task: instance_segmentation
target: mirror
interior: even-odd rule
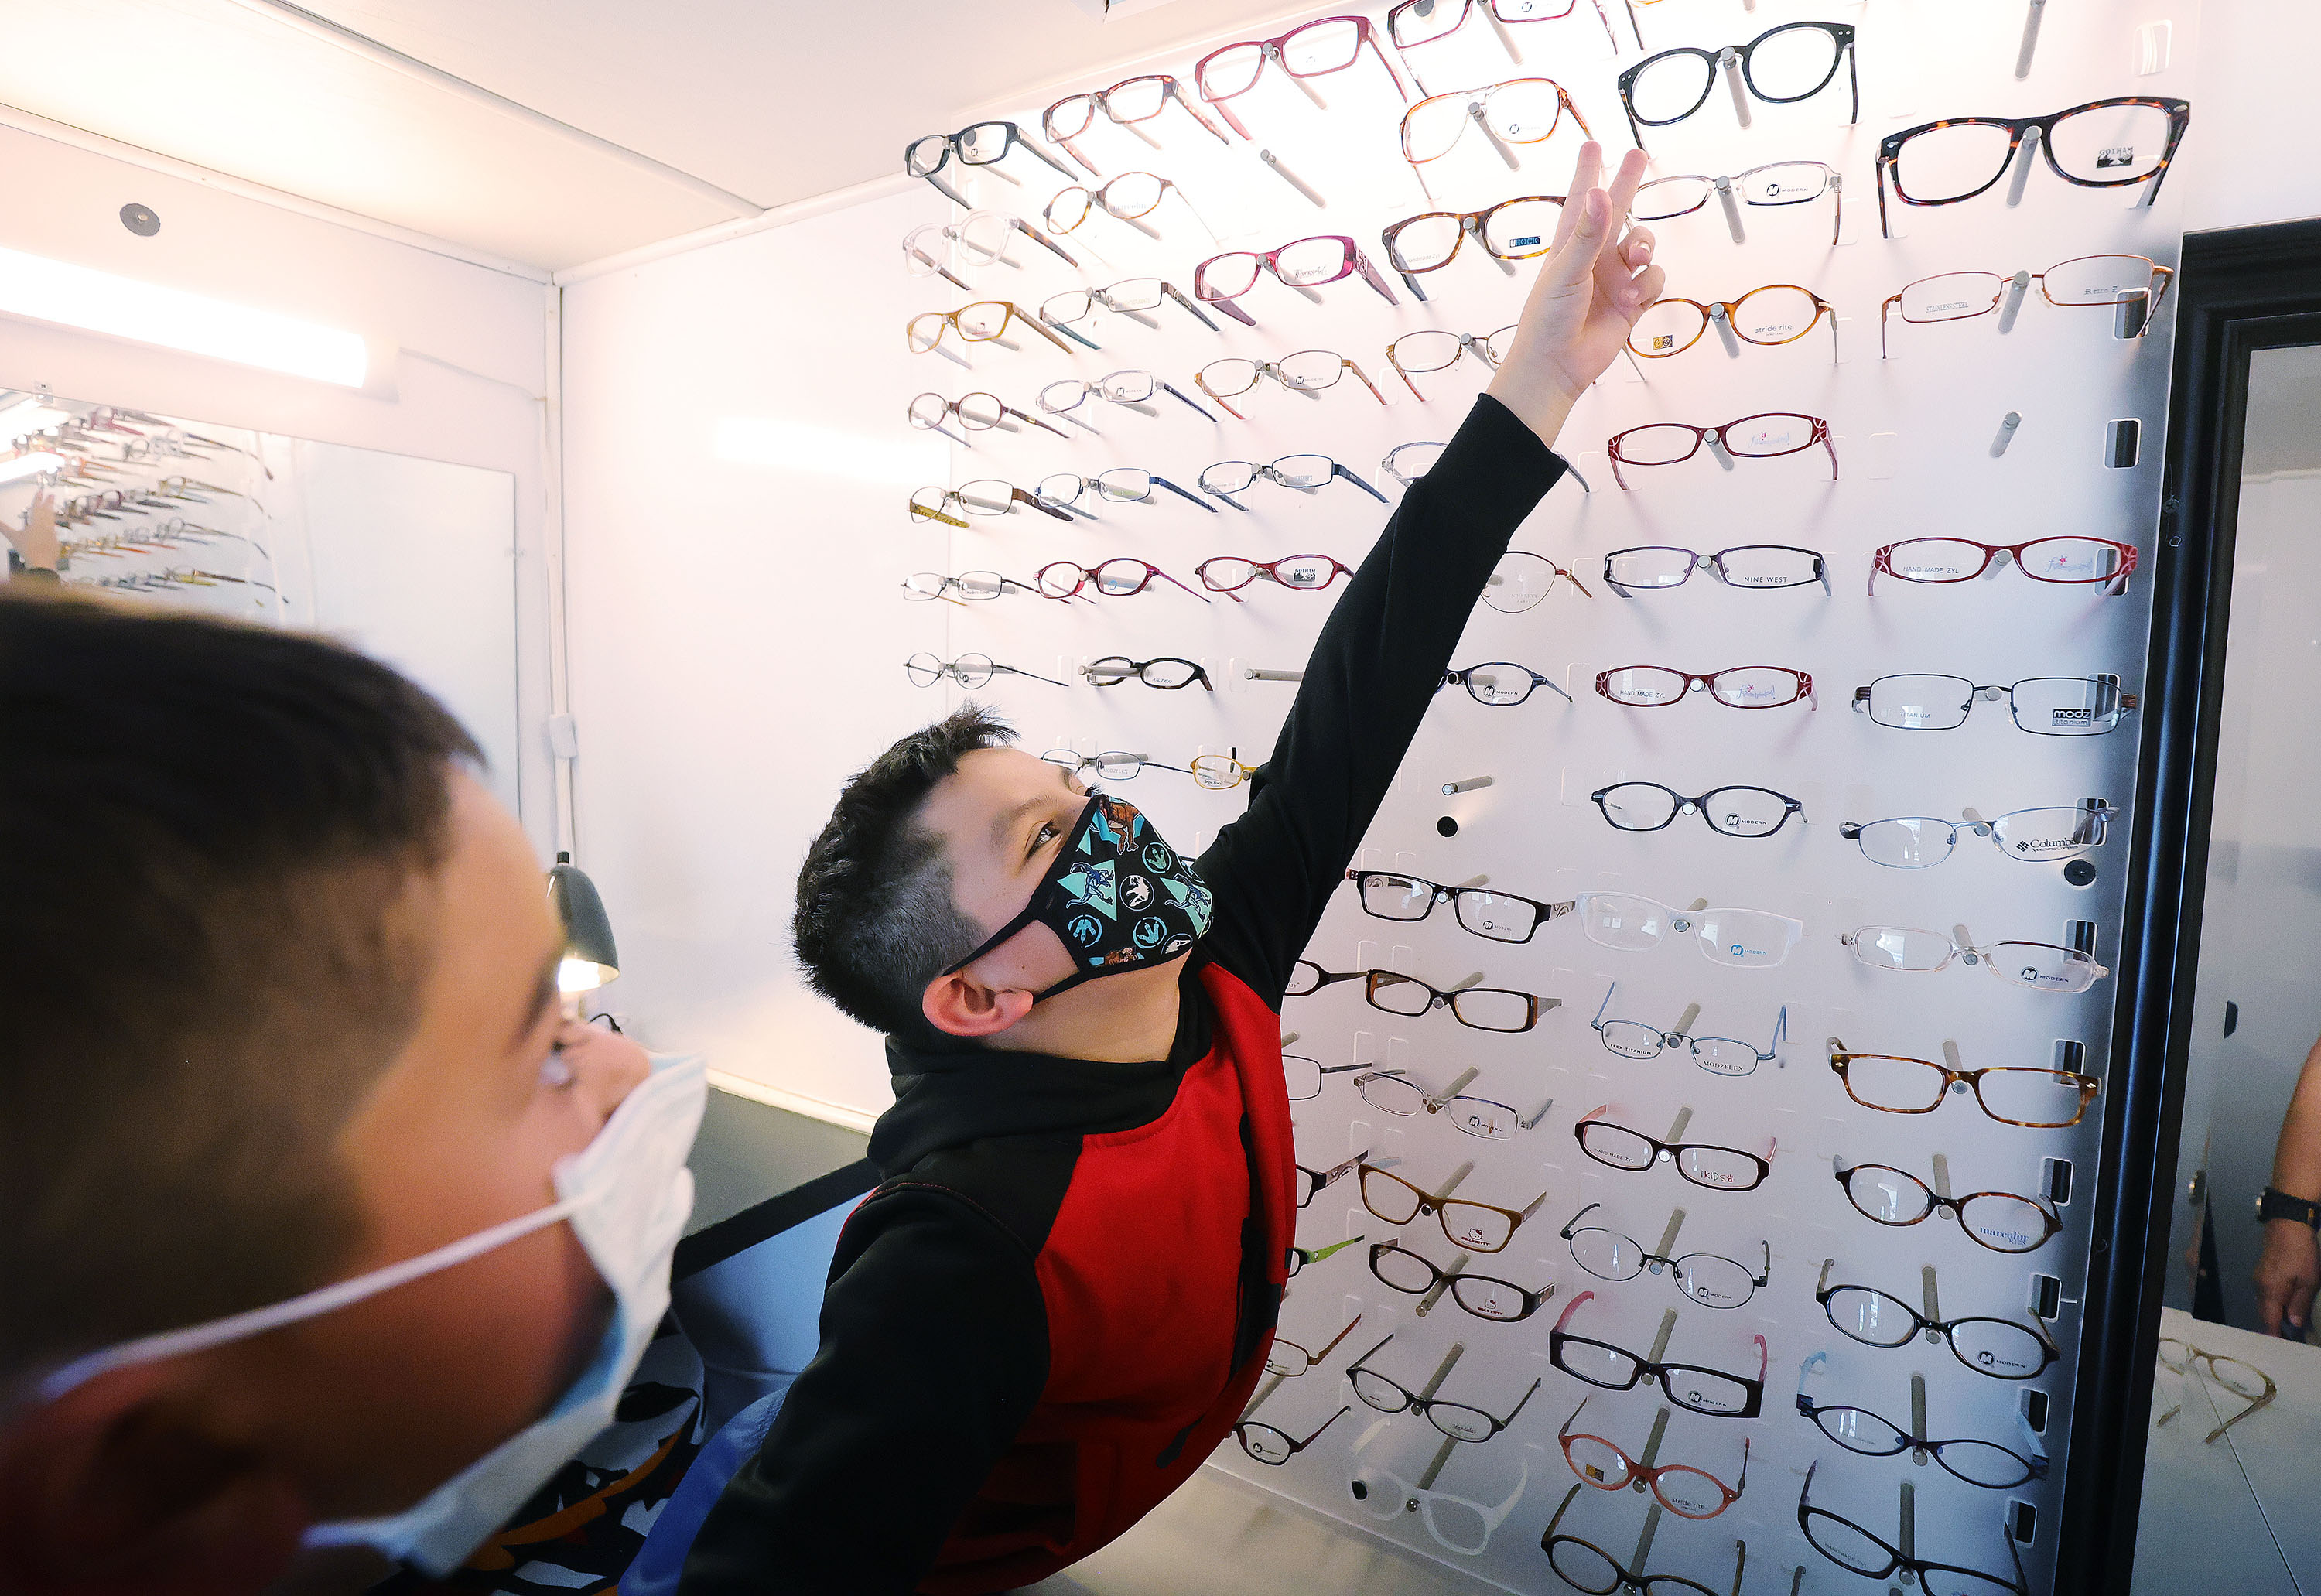
[[[2316,1062],[2301,1126],[2283,1130],[2309,1052],[2321,1060],[2321,989],[2314,981],[2312,951],[2321,941],[2321,846],[2310,821],[2321,762],[2321,344],[2254,350],[2250,357],[2207,879],[2190,1053],[2134,1582],[2135,1591],[2232,1591],[2243,1596],[2288,1595],[2321,1573],[2321,1528],[2307,1500],[2313,1441],[2321,1423],[2321,1350],[2311,1327],[2313,1243],[2295,1227],[2255,1221],[2257,1197],[2271,1183],[2321,1196],[2321,1062]],[[2278,1231],[2271,1274],[2302,1250],[2307,1281],[2291,1303],[2305,1329],[2269,1335],[2255,1275],[2271,1230]]]
[[[65,582],[132,603],[161,605],[328,634],[391,663],[439,697],[473,734],[489,760],[488,784],[513,810],[518,800],[514,479],[503,472],[224,426],[0,387],[0,455],[52,455],[49,470],[12,479],[0,458],[0,518],[19,525],[35,492],[44,488],[58,498]]]

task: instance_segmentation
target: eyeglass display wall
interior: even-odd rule
[[[2159,20],[2124,4],[1633,5],[1437,1],[1319,35],[1252,28],[1259,52],[1124,64],[915,155],[962,205],[891,260],[924,278],[923,377],[893,409],[951,434],[951,477],[893,515],[925,579],[880,598],[940,606],[943,651],[906,662],[934,715],[971,691],[1197,845],[1238,812],[1343,575],[1481,389],[1555,219],[1585,122],[1613,158],[1639,138],[1653,158],[1637,214],[1655,232],[1670,296],[1574,412],[1559,447],[1574,467],[1517,534],[1362,853],[1307,954],[1333,981],[1285,1004],[1299,1163],[1331,1181],[1303,1212],[1275,1382],[1214,1467],[1511,1591],[1673,1574],[1712,1592],[1865,1590],[1912,1568],[1936,1596],[2051,1588],[2110,1035],[2165,393],[2179,188],[2159,179],[2186,128],[2194,10]]]

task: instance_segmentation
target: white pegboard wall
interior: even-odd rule
[[[2136,721],[2092,740],[2028,736],[1989,702],[1953,733],[1886,731],[1847,708],[1854,688],[1886,671],[1940,671],[1984,682],[2109,670],[2141,689],[2172,305],[2142,341],[2116,340],[2109,314],[2027,302],[2017,317],[1891,329],[1893,359],[1879,356],[1879,305],[1910,279],[1943,270],[2014,272],[2096,251],[2142,253],[2173,266],[2179,193],[2071,188],[2041,165],[2023,192],[1911,212],[1881,241],[1873,161],[1883,134],[1938,115],[2037,114],[2109,95],[2187,93],[2198,14],[2175,12],[2166,69],[2129,75],[2138,9],[2108,0],[2048,17],[2028,78],[2014,77],[2023,13],[2012,0],[1817,5],[1768,0],[1755,7],[1638,6],[1648,48],[1740,43],[1786,20],[1849,21],[1860,30],[1861,121],[1845,124],[1845,78],[1798,105],[1756,105],[1743,132],[1721,89],[1689,123],[1648,133],[1655,177],[1818,159],[1843,173],[1843,242],[1830,244],[1830,201],[1748,211],[1741,245],[1715,205],[1655,227],[1671,295],[1722,301],[1769,282],[1807,286],[1838,310],[1841,362],[1826,334],[1729,358],[1714,336],[1669,361],[1616,363],[1576,409],[1560,446],[1594,488],[1559,484],[1514,540],[1579,575],[1522,615],[1479,607],[1452,663],[1515,660],[1570,688],[1504,709],[1444,692],[1366,840],[1364,863],[1552,900],[1602,889],[1795,915],[1808,935],[1778,970],[1730,970],[1675,938],[1643,954],[1597,947],[1568,917],[1514,947],[1466,935],[1444,907],[1415,926],[1370,919],[1342,892],[1311,947],[1325,968],[1395,967],[1446,988],[1469,973],[1562,1000],[1528,1035],[1505,1036],[1368,1009],[1351,984],[1288,1002],[1284,1022],[1324,1064],[1390,1061],[1436,1090],[1472,1065],[1472,1092],[1551,1115],[1511,1143],[1378,1114],[1338,1075],[1296,1111],[1300,1159],[1318,1168],[1367,1147],[1423,1184],[1472,1159],[1461,1195],[1514,1208],[1550,1194],[1507,1249],[1469,1265],[1558,1295],[1528,1322],[1497,1326],[1384,1289],[1351,1247],[1293,1283],[1282,1330],[1310,1347],[1365,1316],[1327,1366],[1284,1384],[1260,1416],[1301,1436],[1351,1398],[1343,1363],[1391,1328],[1388,1372],[1414,1382],[1457,1340],[1468,1348],[1443,1394],[1504,1413],[1543,1371],[1547,1382],[1508,1434],[1454,1456],[1438,1488],[1497,1502],[1529,1458],[1527,1493],[1479,1557],[1448,1554],[1408,1515],[1385,1525],[1356,1509],[1346,1483],[1364,1460],[1415,1479],[1441,1438],[1424,1421],[1361,1407],[1282,1469],[1221,1449],[1214,1464],[1511,1591],[1552,1587],[1539,1537],[1570,1482],[1553,1434],[1591,1389],[1545,1364],[1548,1327],[1580,1290],[1597,1293],[1571,1328],[1646,1352],[1668,1307],[1681,1309],[1669,1358],[1753,1372],[1757,1335],[1770,1345],[1762,1418],[1744,1424],[1676,1412],[1660,1455],[1734,1479],[1750,1438],[1749,1491],[1716,1519],[1661,1524],[1651,1567],[1727,1588],[1735,1537],[1749,1542],[1747,1591],[1840,1590],[1852,1582],[1798,1535],[1797,1490],[1816,1456],[1816,1500],[1893,1538],[1897,1481],[1916,1484],[1918,1555],[2005,1573],[1999,1516],[2019,1496],[2040,1511],[2025,1564],[2044,1588],[2067,1432],[2100,1096],[2075,1132],[2004,1126],[1955,1097],[1928,1116],[1880,1115],[1849,1102],[1824,1059],[1824,1039],[1937,1060],[1952,1039],[1968,1065],[2048,1062],[2058,1038],[2085,1043],[2090,1072],[2107,1074],[2111,981],[2080,998],[2022,993],[1969,968],[1897,976],[1854,964],[1837,937],[1864,920],[2061,943],[2066,919],[2095,921],[2099,961],[2115,962],[2131,815],[2115,826],[2085,889],[1965,835],[1949,862],[1921,872],[1880,869],[1838,835],[1839,822],[2131,798]],[[1393,148],[1400,101],[1369,56],[1318,86],[1325,114],[1273,71],[1236,109],[1255,137],[1225,149],[1175,108],[1150,128],[1160,149],[1101,123],[1079,145],[1100,167],[1174,178],[1229,247],[1268,249],[1315,233],[1352,234],[1397,292],[1391,308],[1356,276],[1302,296],[1266,276],[1241,302],[1259,325],[1205,331],[1179,307],[1082,325],[1102,351],[978,349],[969,368],[922,356],[926,388],[991,391],[1024,411],[1048,380],[1148,368],[1205,404],[1191,377],[1207,360],[1328,347],[1354,359],[1389,400],[1382,406],[1351,377],[1316,397],[1267,381],[1212,424],[1163,393],[1145,414],[1090,400],[1098,433],[985,433],[953,455],[951,481],[1142,466],[1189,489],[1211,461],[1326,452],[1396,499],[1379,459],[1399,442],[1448,439],[1488,373],[1471,360],[1405,388],[1383,354],[1391,338],[1426,326],[1484,335],[1515,319],[1534,268],[1504,273],[1470,242],[1415,302],[1384,261],[1380,226],[1432,205]],[[1332,597],[1264,586],[1207,602],[1161,584],[1137,597],[1060,606],[1025,597],[942,608],[948,658],[972,651],[1042,674],[1108,653],[1201,660],[1219,690],[1057,688],[1001,677],[987,691],[1033,748],[1124,749],[1179,765],[1203,751],[1263,758],[1297,689],[1242,673],[1301,666]],[[1922,1265],[1938,1268],[1943,1312],[2023,1318],[2035,1272],[2061,1281],[2043,1480],[2010,1493],[1838,1450],[1794,1413],[1799,1363],[1826,1349],[1815,1396],[1907,1418],[1910,1373],[1925,1374],[1934,1432],[2021,1445],[2018,1386],[1971,1373],[1939,1345],[1878,1351],[1839,1336],[1812,1295],[1825,1257],[1836,1274],[1916,1302]],[[1135,555],[1187,582],[1206,556],[1325,553],[1357,565],[1387,511],[1346,482],[1305,495],[1262,482],[1212,514],[1167,494],[1067,526],[1025,510],[953,530],[907,528],[924,569],[993,569],[1026,582],[1046,561]],[[1944,1218],[1886,1231],[1853,1211],[1831,1175],[1834,1154],[1926,1173],[1939,1151],[1956,1190],[2041,1191],[2046,1158],[2075,1164],[2062,1235],[2024,1258],[1987,1253]],[[1876,545],[1942,531],[1996,543],[2069,532],[2134,543],[2145,561],[2125,598],[2032,583],[2012,570],[1961,588],[1863,587]],[[1617,59],[1585,5],[1564,23],[1516,27],[1521,66],[1477,22],[1415,59],[1436,90],[1538,73],[1564,83],[1614,160],[1628,141],[1613,78],[1639,56],[1621,7]],[[1172,198],[1141,233],[1100,216],[1065,239],[1079,273],[1031,245],[969,277],[975,293],[1033,307],[1063,287],[1156,273],[1190,294],[1194,267],[1220,247]],[[1677,1205],[1688,1214],[1678,1248],[1772,1258],[1770,1284],[1731,1313],[1685,1303],[1663,1275],[1608,1283],[1580,1272],[1556,1232],[1590,1201],[1599,1221],[1651,1245]],[[1707,455],[1614,482],[1606,436],[1653,419],[1716,424],[1767,409],[1826,417],[1842,473],[1818,451],[1723,470]],[[1591,1163],[1572,1140],[1573,1121],[1604,1103],[1654,1137],[1688,1104],[1688,1139],[1778,1152],[1765,1186],[1740,1196]],[[1646,543],[1714,551],[1756,541],[1821,550],[1833,588],[1750,593],[1698,576],[1679,590],[1623,598],[1600,582],[1606,550]],[[1812,673],[1819,708],[1623,710],[1592,692],[1597,671],[1627,664],[1791,666]],[[1694,791],[1750,782],[1800,798],[1807,818],[1761,842],[1717,836],[1690,815],[1655,834],[1613,832],[1586,795],[1623,777]],[[1606,1053],[1587,1024],[1615,980],[1617,1014],[1664,1026],[1698,1002],[1699,1032],[1765,1041],[1788,1006],[1781,1056],[1739,1081]],[[1474,133],[1425,180],[1445,209],[1562,190],[1579,138],[1567,126],[1510,169]],[[1119,788],[1172,836],[1210,838],[1243,801],[1155,771]],[[1390,1236],[1346,1181],[1301,1215],[1300,1245]],[[1586,1491],[1563,1525],[1625,1555],[1646,1504]],[[1588,1425],[1640,1453],[1660,1396],[1593,1392]],[[980,178],[970,197],[1032,218],[1062,179],[1017,156],[1020,187]],[[2142,463],[2106,464],[2106,423],[2142,420]],[[1403,1244],[1447,1266],[1456,1251],[1428,1219],[1401,1227]],[[1149,65],[1191,83],[1191,57],[1121,65],[1064,87],[1101,87]],[[1262,146],[1327,199],[1318,209],[1256,160]],[[1989,447],[2007,412],[2023,418],[2002,456]],[[930,308],[970,298],[927,278]],[[1445,797],[1443,784],[1488,773],[1491,786]],[[1028,130],[1049,97],[1010,113]]]

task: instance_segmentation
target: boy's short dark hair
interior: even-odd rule
[[[0,1397],[38,1368],[113,1342],[209,1319],[300,1293],[329,1279],[356,1242],[358,1215],[334,1138],[413,1030],[431,957],[427,888],[450,847],[451,769],[480,751],[441,705],[390,669],[323,639],[235,623],[139,611],[67,596],[0,596]]]
[[[899,740],[850,780],[799,871],[793,936],[799,959],[815,988],[852,1017],[890,1035],[922,1042],[938,1039],[921,1006],[924,989],[942,970],[973,952],[985,935],[954,906],[950,866],[941,839],[916,821],[926,797],[970,752],[1012,743],[1014,729],[969,700],[951,715]]]

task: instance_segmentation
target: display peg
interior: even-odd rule
[[[1475,1166],[1471,1159],[1459,1166],[1428,1199],[1428,1202],[1438,1208],[1472,1172]]]
[[[2032,67],[2046,0],[2028,0],[2023,32],[2014,71],[2015,78],[2019,80],[2027,78]]]
[[[1424,1296],[1415,1310],[1415,1317],[1424,1317],[1430,1313],[1446,1290],[1450,1289],[1456,1278],[1471,1260],[1468,1253],[1461,1252]]]
[[[1511,171],[1520,169],[1520,161],[1513,150],[1490,124],[1480,101],[1470,101],[1468,109],[1470,117],[1480,130]]]
[[[1469,889],[1486,886],[1490,879],[1487,871],[1473,876],[1455,884],[1457,889]]]
[[[1642,1470],[1648,1471],[1653,1468],[1671,1416],[1671,1410],[1664,1405],[1659,1408],[1640,1461]],[[1648,1482],[1641,1474],[1631,1483],[1640,1494],[1650,1490]]]
[[[1485,971],[1476,971],[1462,978],[1447,990],[1454,995],[1479,984],[1485,979]]]
[[[1727,45],[1719,50],[1716,60],[1727,82],[1739,125],[1745,130],[1753,125],[1748,95],[1741,74],[1738,50]]]
[[[1914,1373],[1911,1377],[1911,1396],[1913,1461],[1923,1467],[1929,1462],[1930,1455],[1926,1448],[1929,1435],[1925,1391],[1925,1379],[1922,1373]]]
[[[1680,1141],[1693,1114],[1693,1107],[1687,1105],[1679,1109],[1663,1139],[1666,1143],[1673,1145]]]
[[[1288,1379],[1287,1375],[1276,1374],[1259,1391],[1252,1400],[1242,1411],[1241,1418],[1245,1420],[1260,1408]]]
[[[1742,214],[1730,177],[1721,176],[1715,179],[1714,185],[1725,213],[1732,240],[1736,244],[1745,243],[1746,236]]]
[[[2008,279],[2002,288],[2002,301],[1997,330],[2001,335],[2011,333],[2030,287],[2031,276],[2027,269],[2020,269]]]
[[[1899,1550],[1906,1560],[1916,1561],[1915,1529],[1915,1491],[1912,1482],[1904,1481],[1899,1483]]]
[[[2010,207],[2019,206],[2042,139],[2040,129],[2034,127],[2025,130],[2021,143],[2019,155],[2006,198],[2006,205]]]
[[[1930,1264],[1922,1267],[1922,1282],[1923,1313],[1927,1320],[1938,1323],[1941,1319],[1937,1286],[1937,1274],[1935,1267]],[[1929,1327],[1925,1333],[1928,1344],[1940,1344],[1943,1339],[1942,1332]]]
[[[1679,1207],[1673,1209],[1663,1233],[1654,1250],[1658,1259],[1664,1259],[1673,1255],[1671,1250],[1687,1217],[1686,1209]],[[1656,1260],[1650,1266],[1651,1273],[1659,1274],[1664,1265]]]
[[[1431,1400],[1463,1354],[1465,1348],[1462,1343],[1454,1343],[1448,1350],[1444,1357],[1417,1397],[1420,1403]]]
[[[1443,783],[1441,789],[1443,795],[1449,796],[1489,787],[1494,784],[1494,777],[1486,775],[1475,778],[1460,780]]]
[[[1661,1363],[1678,1321],[1678,1310],[1671,1308],[1666,1309],[1647,1361],[1656,1365]]]
[[[1323,196],[1298,177],[1268,149],[1259,149],[1258,160],[1318,208],[1326,208],[1326,202]]]
[[[2021,423],[2022,417],[2018,411],[2010,410],[2003,416],[1990,447],[1991,458],[1998,458],[2005,455]]]
[[[1946,1201],[1952,1196],[1946,1156],[1938,1151],[1931,1155],[1933,1190],[1937,1197]]]
[[[1244,679],[1250,680],[1299,682],[1304,679],[1303,670],[1267,670],[1246,666],[1244,670]]]
[[[1663,1513],[1661,1507],[1656,1500],[1649,1511],[1643,1523],[1629,1568],[1639,1574],[1645,1570],[1652,1546]]]
[[[1737,360],[1743,353],[1741,344],[1731,324],[1729,316],[1722,305],[1712,310],[1709,319],[1716,327],[1728,357]]]
[[[1431,1491],[1438,1476],[1461,1444],[1455,1437],[1446,1437],[1415,1484],[1419,1491]]]
[[[1479,1075],[1479,1068],[1470,1066],[1456,1078],[1438,1094],[1440,1098],[1446,1100],[1455,1097]]]
[[[1695,1000],[1685,1008],[1671,1029],[1672,1034],[1688,1037],[1692,1027],[1698,1017],[1701,1006]]]

